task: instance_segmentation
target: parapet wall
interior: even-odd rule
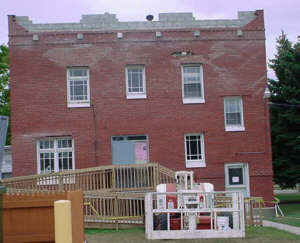
[[[125,30],[155,30],[191,28],[241,28],[255,19],[263,11],[247,11],[243,12],[238,12],[238,19],[196,20],[192,13],[159,13],[159,21],[139,21],[123,22],[118,20],[115,14],[111,14],[107,13],[94,15],[83,15],[79,23],[59,23],[35,24],[26,16],[13,16],[18,24],[30,32],[36,32],[81,31],[92,31]]]

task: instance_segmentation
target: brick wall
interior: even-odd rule
[[[224,163],[244,162],[249,164],[251,195],[264,196],[270,200],[272,196],[272,173],[269,122],[268,109],[262,98],[266,82],[266,69],[265,42],[262,11],[257,11],[257,18],[243,28],[243,37],[238,37],[235,28],[202,28],[200,37],[194,37],[192,29],[168,30],[162,31],[163,38],[155,39],[155,31],[123,31],[124,39],[116,39],[116,32],[85,32],[83,40],[77,40],[75,32],[47,32],[39,33],[39,41],[32,41],[32,33],[27,31],[15,21],[13,16],[9,16],[10,36],[11,86],[13,162],[13,172],[15,176],[37,173],[36,139],[49,136],[73,136],[75,144],[75,160],[76,168],[81,168],[111,164],[111,135],[130,135],[147,134],[149,139],[149,160],[160,163],[175,170],[185,170],[184,143],[184,133],[204,133],[205,145],[206,167],[194,169],[197,180],[214,183],[217,190],[224,190]],[[90,75],[91,107],[85,108],[67,108],[67,93],[66,70],[67,66],[89,66]],[[182,104],[181,65],[186,63],[201,63],[203,67],[205,104]],[[224,132],[224,113],[223,98],[232,95],[243,96],[245,132]],[[125,69],[126,64],[145,64],[147,99],[130,100],[126,99]],[[172,56],[172,52],[192,50],[193,56],[179,57]]]

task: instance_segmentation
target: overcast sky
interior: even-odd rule
[[[267,57],[272,59],[276,50],[275,45],[276,39],[283,29],[287,35],[290,41],[295,42],[300,34],[300,0],[198,0],[102,0],[2,0],[0,7],[0,44],[7,44],[8,40],[8,36],[7,15],[28,16],[35,23],[50,23],[73,22],[79,22],[82,14],[98,14],[107,12],[116,14],[119,21],[144,21],[147,14],[154,14],[154,20],[158,20],[158,13],[173,12],[192,12],[197,19],[236,19],[238,11],[249,11],[263,9],[265,13],[266,39]],[[272,72],[268,72],[268,77],[273,77]]]

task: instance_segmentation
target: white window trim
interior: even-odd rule
[[[196,64],[182,64],[181,67],[181,76],[182,82],[181,80],[182,86],[182,96],[183,104],[190,104],[205,103],[204,89],[203,74],[203,66],[204,65],[195,63]],[[202,97],[198,97],[192,98],[191,97],[187,98],[184,97],[184,77],[183,68],[186,66],[200,66],[200,74],[201,82],[200,80],[202,95]]]
[[[225,131],[231,132],[236,131],[245,131],[244,121],[243,104],[243,100],[241,96],[226,96],[228,97],[224,97],[224,102],[223,100],[224,106],[224,117]],[[241,112],[241,125],[227,125],[226,122],[226,115],[225,100],[228,99],[232,99],[235,98],[240,100]]]
[[[238,162],[236,163],[226,163],[224,167],[225,173],[225,188],[229,188],[234,189],[244,188],[246,189],[249,196],[250,196],[250,181],[249,183],[250,178],[249,171],[249,167],[248,163]],[[229,168],[242,168],[243,170],[243,177],[244,183],[241,185],[230,185],[229,180]]]
[[[184,142],[185,156],[185,160],[186,168],[195,168],[206,167],[205,156],[205,151],[204,138],[204,134],[202,133],[187,133],[189,134],[184,134]],[[186,136],[200,136],[201,138],[201,143],[202,159],[200,160],[187,160],[187,156],[186,141]]]
[[[46,173],[41,173],[40,162],[40,152],[52,152],[54,149],[54,172],[59,172],[58,151],[57,150],[57,141],[60,139],[71,139],[72,141],[72,169],[70,170],[75,170],[75,151],[74,153],[75,148],[74,139],[70,137],[53,137],[49,138],[45,137],[45,138],[38,139],[36,143],[37,159],[37,174],[46,175],[48,174]],[[53,140],[54,142],[54,148],[52,149],[45,149],[41,151],[40,150],[40,141],[45,140],[49,139],[47,140]],[[62,149],[59,150],[63,150],[63,147]]]
[[[147,98],[146,91],[146,80],[145,69],[145,65],[141,65],[143,64],[139,65],[127,65],[125,69],[126,88],[126,95],[127,99],[143,99]],[[138,67],[143,69],[143,92],[129,92],[128,81],[128,68],[132,68],[134,67]]]
[[[85,67],[70,67],[68,68],[67,69],[67,104],[68,102],[67,107],[71,108],[74,107],[90,107],[90,81],[89,68]],[[79,68],[86,69],[87,69],[87,100],[77,101],[72,101],[70,98],[70,81],[71,77],[69,75],[69,70],[72,69],[77,69],[75,68],[81,69]],[[73,80],[80,79],[80,80],[83,78],[77,78],[72,77]]]

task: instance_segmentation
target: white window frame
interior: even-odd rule
[[[243,100],[241,96],[226,96],[228,97],[224,97],[224,117],[225,131],[245,131],[244,121],[243,106]],[[241,124],[237,125],[227,125],[226,120],[226,100],[234,100],[232,99],[239,100],[241,109],[240,111],[241,115]]]
[[[59,160],[58,153],[61,152],[72,152],[72,169],[69,170],[75,170],[75,160],[74,143],[74,139],[71,137],[48,137],[44,138],[38,139],[36,144],[37,152],[37,173],[40,174],[48,174],[46,173],[42,173],[41,170],[40,158],[40,154],[44,152],[53,153],[54,153],[54,172],[59,172]],[[58,140],[63,140],[66,139],[73,141],[72,142],[72,148],[58,148]],[[53,141],[54,145],[54,148],[44,149],[40,149],[40,142],[43,141],[47,141],[45,140],[52,141]]]
[[[184,142],[185,156],[185,160],[186,168],[191,168],[206,167],[205,158],[205,153],[204,138],[204,134],[202,133],[187,133],[189,134],[184,134]],[[187,136],[200,136],[201,141],[200,142],[202,159],[198,160],[188,160],[187,157],[187,150],[186,148]]]
[[[87,67],[70,67],[68,68],[67,69],[67,105],[69,108],[76,107],[90,107],[90,81],[89,68]],[[85,79],[87,80],[87,99],[85,100],[75,100],[77,101],[71,100],[70,81],[73,80],[82,80]],[[74,70],[72,69],[86,69],[87,71],[87,76],[85,77],[71,77],[69,73],[70,70]]]
[[[227,163],[224,165],[225,173],[225,188],[231,189],[235,189],[237,190],[242,189],[246,189],[248,197],[249,195],[250,197],[250,184],[249,179],[250,181],[249,171],[249,167],[248,163],[238,162],[236,163]],[[242,168],[243,174],[243,184],[237,185],[230,185],[229,180],[229,168]]]
[[[182,64],[181,66],[181,70],[182,88],[182,96],[183,104],[190,104],[201,103],[205,103],[204,94],[204,90],[203,73],[203,65],[198,63],[194,63],[196,64]],[[183,71],[184,67],[200,67],[200,77],[201,93],[201,97],[185,97],[184,92],[184,73]]]
[[[127,99],[142,99],[147,98],[146,91],[146,80],[145,69],[145,65],[140,65],[136,64],[138,65],[127,65],[125,69],[126,87],[126,95]],[[142,68],[143,87],[143,91],[139,92],[129,92],[129,86],[128,73],[128,69],[130,69],[131,68]]]

